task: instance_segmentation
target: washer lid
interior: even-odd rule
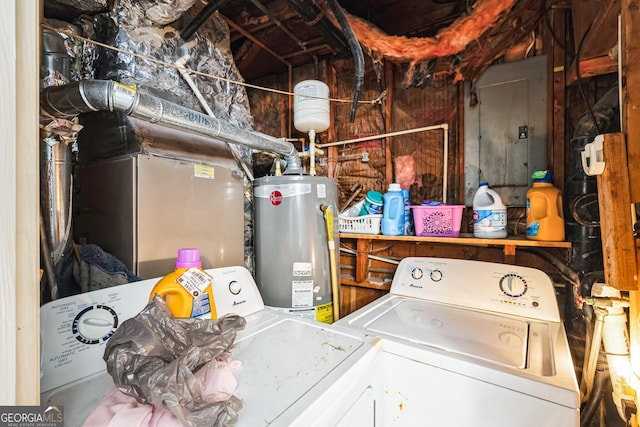
[[[511,318],[418,300],[404,300],[370,322],[365,328],[370,331],[383,334],[412,342],[507,365],[522,369],[526,367],[528,323]]]
[[[241,368],[236,374],[238,385],[235,395],[243,401],[243,407],[238,413],[238,427],[249,427],[272,424],[307,409],[308,405],[320,396],[366,354],[373,348],[363,336],[356,332],[337,331],[326,325],[278,313],[281,318],[259,330],[249,331],[241,331],[231,352],[233,359],[241,361]]]

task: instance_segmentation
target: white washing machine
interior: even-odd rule
[[[246,327],[238,333],[235,346],[231,351],[232,359],[241,361],[241,369],[235,374],[238,384],[235,395],[243,401],[236,426],[254,427],[267,425],[282,426],[373,425],[372,401],[367,393],[344,394],[344,390],[363,376],[380,349],[379,342],[359,332],[346,329],[337,330],[327,325],[310,321],[265,308],[255,283],[249,272],[241,266],[207,270],[212,276],[217,311],[219,315],[231,312],[241,315],[247,320]],[[41,308],[41,404],[64,405],[65,427],[80,426],[93,410],[114,387],[102,358],[106,342],[124,320],[134,316],[146,305],[151,290],[158,279],[157,278],[65,298],[49,303]],[[343,397],[338,405],[333,402],[336,396]]]
[[[579,426],[579,392],[569,347],[559,312],[553,283],[545,273],[535,269],[510,265],[464,260],[413,257],[403,259],[398,267],[393,280],[390,293],[338,321],[334,325],[380,338],[381,349],[369,366],[370,374],[351,384],[352,390],[368,390],[375,403],[375,426],[461,426],[500,427]]]

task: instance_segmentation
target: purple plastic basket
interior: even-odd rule
[[[423,205],[417,206],[412,206],[416,236],[443,237],[458,237],[460,233],[460,229],[463,211],[465,207],[464,205],[450,205],[440,204],[442,205],[430,206]]]

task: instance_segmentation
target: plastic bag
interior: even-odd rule
[[[196,372],[206,365],[206,369],[215,368],[216,361],[225,362],[229,360],[237,331],[243,329],[246,323],[243,317],[236,315],[226,315],[217,320],[189,319],[175,319],[162,299],[155,296],[141,312],[121,325],[107,343],[104,356],[108,371],[118,389],[142,403],[147,403],[171,411],[185,426],[232,426],[237,421],[237,411],[243,406],[239,399],[232,395],[226,400],[210,402],[201,378],[195,377]]]

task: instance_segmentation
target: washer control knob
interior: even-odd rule
[[[443,276],[443,274],[441,270],[435,269],[437,270],[432,270],[430,274],[430,279],[435,282],[438,282],[442,280]]]
[[[418,267],[414,267],[411,272],[411,275],[413,279],[417,280],[421,279],[424,275],[424,274],[423,270]]]
[[[500,280],[499,286],[502,292],[507,296],[516,298],[524,295],[527,291],[528,287],[527,283],[523,277],[517,274],[510,273],[503,276]]]
[[[228,286],[229,287],[229,291],[234,295],[238,295],[241,291],[241,287],[240,283],[234,280],[230,282]]]
[[[97,304],[87,307],[77,314],[72,324],[72,332],[77,340],[85,344],[97,344],[107,341],[115,332],[118,326],[118,316],[114,309],[108,306],[101,304]]]

